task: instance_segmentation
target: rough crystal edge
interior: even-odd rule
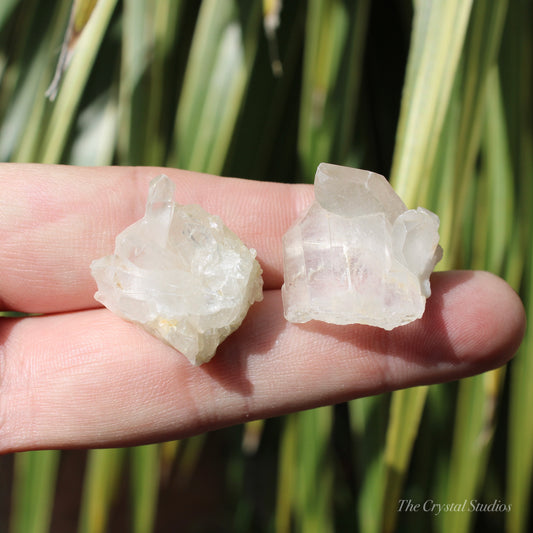
[[[181,353],[195,366],[199,366],[211,360],[216,354],[218,347],[228,336],[239,328],[246,317],[252,304],[263,300],[263,288],[262,269],[256,258],[258,252],[253,248],[248,248],[236,234],[228,228],[219,216],[210,214],[197,204],[192,205],[198,208],[209,217],[217,219],[224,228],[250,255],[252,259],[252,267],[248,277],[247,291],[243,298],[242,303],[246,302],[246,307],[243,311],[241,317],[221,329],[225,330],[221,335],[219,330],[218,341],[212,350],[200,356],[200,350],[196,353],[186,350],[180,350],[166,338],[160,332],[156,327],[156,322],[166,321],[164,317],[160,317],[144,322],[129,317],[110,301],[105,292],[98,289],[94,295],[95,299],[122,319],[142,328],[150,334]],[[175,185],[166,175],[162,174],[151,180],[145,213],[142,218],[138,220],[118,234],[115,240],[115,248],[113,253],[92,261],[90,266],[91,274],[98,284],[98,272],[110,268],[105,265],[105,261],[111,258],[122,261],[124,260],[115,254],[121,235],[131,226],[140,222],[148,216],[155,203],[167,203],[172,210],[176,207],[188,207],[173,201]],[[118,289],[115,285],[114,290]]]
[[[396,212],[388,219],[392,225],[399,216],[408,212],[419,213],[425,213],[436,221],[436,229],[437,238],[432,257],[431,268],[427,268],[428,272],[427,286],[420,285],[421,293],[420,312],[405,316],[393,325],[385,325],[364,317],[357,321],[344,321],[331,322],[339,325],[358,324],[368,325],[381,328],[389,331],[407,324],[421,318],[424,314],[427,300],[431,295],[429,276],[443,256],[443,250],[438,241],[438,230],[440,223],[438,215],[422,207],[413,210],[409,210],[384,176],[368,171],[326,163],[322,163],[318,166],[315,178],[315,201],[303,211],[282,238],[283,244],[283,262],[285,267],[286,263],[285,250],[285,241],[290,231],[300,224],[307,216],[312,208],[318,204],[325,211],[344,216],[343,210],[334,205],[332,211],[327,210],[328,202],[327,198],[319,198],[326,183],[331,171],[345,173],[359,172],[367,175],[366,186],[368,190],[371,180],[381,188],[386,187],[389,194],[392,190],[392,202],[388,207]],[[285,318],[290,322],[297,323],[303,323],[315,320],[325,322],[330,322],[317,317],[311,312],[298,312],[297,306],[290,305],[288,296],[289,288],[293,284],[285,281],[281,290]],[[317,194],[317,180],[319,185]]]
[[[327,211],[342,216],[351,216],[348,212],[351,208],[350,201],[350,195],[357,194],[357,188],[360,194],[368,194],[365,204],[367,213],[358,213],[358,215],[382,212],[387,212],[382,206],[378,205],[373,196],[379,195],[388,196],[387,209],[393,213],[387,217],[391,223],[408,208],[384,176],[375,172],[327,163],[320,163],[316,171],[314,187],[316,202]],[[365,182],[363,188],[357,182],[356,175]],[[338,193],[341,188],[344,194]]]

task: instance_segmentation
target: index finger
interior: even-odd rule
[[[291,185],[221,177],[167,168],[143,167],[81,167],[50,165],[0,164],[0,171],[0,282],[0,304],[3,309],[41,313],[61,312],[96,307],[93,297],[96,287],[88,266],[96,258],[112,253],[116,235],[126,227],[143,216],[150,179],[165,172],[176,184],[175,200],[182,204],[199,204],[212,214],[219,215],[229,228],[235,232],[247,246],[256,249],[263,271],[265,289],[279,288],[282,283],[281,237],[299,213],[312,199],[312,187],[305,185]]]

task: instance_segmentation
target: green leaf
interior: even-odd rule
[[[10,527],[11,533],[45,533],[49,531],[54,501],[56,480],[60,454],[57,450],[19,453],[15,457],[14,481],[12,491],[13,504]]]
[[[154,531],[158,495],[159,491],[159,445],[155,444],[132,448],[131,453],[132,487],[132,531],[135,533],[149,533]]]
[[[496,408],[505,372],[505,369],[498,369],[478,376],[462,380],[460,386],[454,431],[454,438],[450,463],[449,481],[446,502],[453,502],[474,501],[478,495],[487,466],[488,456],[494,433]],[[471,521],[475,519],[475,515],[470,512],[451,512],[442,514],[442,531],[466,532],[471,530]]]
[[[164,103],[169,100],[169,86],[173,81],[166,73],[165,66],[177,44],[179,33],[179,25],[183,2],[174,0],[141,1],[135,0],[127,0],[124,4],[124,12],[122,32],[122,52],[119,105],[120,109],[120,125],[118,145],[119,153],[119,160],[127,164],[163,165],[167,148],[164,134],[170,125],[166,123],[170,113]]]
[[[529,322],[533,316],[533,258],[531,208],[533,200],[533,185],[530,172],[533,167],[533,125],[531,119],[533,107],[533,35],[530,22],[533,12],[532,2],[511,2],[503,46],[503,56],[505,60],[501,62],[503,96],[508,124],[509,144],[517,197],[517,208],[514,214],[513,243],[508,275],[513,275],[516,265],[525,260],[524,277],[522,293]],[[509,389],[510,400],[508,409],[509,427],[507,437],[507,452],[506,501],[512,505],[512,512],[507,513],[505,528],[510,533],[525,533],[531,529],[531,497],[533,473],[533,423],[530,407],[533,403],[533,337],[528,326],[524,341],[511,365],[511,377]],[[516,289],[520,284],[514,281]]]
[[[297,413],[297,447],[298,451],[296,464],[297,474],[297,482],[295,486],[296,520],[300,531],[308,533],[324,533],[333,532],[333,523],[331,513],[331,497],[333,485],[332,472],[328,458],[328,446],[331,436],[333,417],[333,408],[329,406]]]
[[[475,162],[479,153],[483,124],[484,126],[486,90],[490,70],[495,64],[501,40],[501,36],[508,5],[507,0],[503,0],[493,5],[485,2],[476,2],[473,9],[471,26],[469,29],[464,58],[461,86],[462,96],[460,122],[458,132],[454,188],[456,192],[455,207],[456,211],[454,221],[453,232],[457,232],[464,224],[468,208],[464,205],[467,200],[467,192],[475,173]]]
[[[512,506],[512,511],[506,516],[506,528],[511,533],[524,533],[528,531],[528,520],[531,516],[531,509],[530,502],[532,486],[533,460],[533,426],[530,407],[533,403],[533,388],[531,384],[533,377],[533,337],[528,329],[524,341],[512,364],[510,388],[509,421],[509,429],[507,437],[507,479],[506,502]],[[528,269],[528,304],[527,308],[528,316],[533,316],[533,258],[530,255]]]
[[[259,2],[250,3],[236,0],[228,0],[222,3],[215,0],[205,0],[201,6],[192,44],[177,113],[174,134],[176,140],[169,163],[180,168],[218,174],[222,170],[248,81],[255,55],[259,37],[261,7]]]
[[[284,418],[284,426],[282,431],[279,451],[277,488],[276,499],[276,509],[275,524],[277,533],[290,533],[292,530],[291,526],[292,522],[296,491],[296,472],[295,465],[297,460],[298,450],[298,435],[296,415],[290,415]]]
[[[125,449],[98,449],[89,451],[85,473],[78,529],[78,533],[105,533],[109,520],[111,507],[117,496],[120,478],[123,466]]]
[[[355,460],[357,469],[356,476],[360,483],[359,494],[355,516],[359,525],[359,529],[367,533],[376,533],[381,531],[382,516],[374,510],[383,508],[384,474],[385,464],[384,459],[387,427],[387,421],[389,402],[389,395],[380,395],[356,399],[349,403],[350,424],[354,443]]]
[[[362,67],[370,6],[369,0],[348,3],[340,0],[310,0],[306,24],[306,34],[298,145],[303,174],[312,183],[318,164],[323,161],[345,163],[351,146],[353,128],[356,116],[355,112],[362,78]]]
[[[65,75],[59,90],[59,95],[51,113],[49,124],[44,136],[44,142],[39,160],[44,163],[59,163],[68,140],[68,136],[76,110],[88,79],[90,72],[116,4],[118,0],[99,0],[76,45],[72,61]]]
[[[44,94],[52,76],[56,57],[52,52],[61,38],[69,11],[69,6],[66,2],[57,5],[56,9],[52,12],[49,26],[44,29],[41,21],[49,8],[34,0],[33,5],[28,3],[28,11],[23,11],[19,25],[20,39],[15,42],[9,54],[9,61],[4,78],[0,87],[0,100],[2,121],[0,125],[0,160],[31,162],[36,161],[38,149],[42,143],[47,115],[47,103]]]
[[[0,30],[3,29],[10,16],[19,2],[21,0],[4,0],[0,5]]]
[[[416,203],[423,203],[420,193],[423,186],[425,191],[429,187],[424,182],[431,173],[455,78],[459,64],[472,4],[471,0],[428,1],[420,0],[416,5],[406,77],[403,94],[391,175],[391,181],[396,191],[409,207],[416,207]]]
[[[382,530],[387,532],[396,530],[398,504],[406,475],[409,467],[414,441],[417,436],[428,389],[427,387],[417,387],[393,392],[390,417],[387,432],[387,436],[384,459],[384,478],[382,508]]]

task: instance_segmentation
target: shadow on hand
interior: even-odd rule
[[[468,282],[475,275],[470,271],[460,271],[451,276],[441,273],[434,273],[431,278],[432,286],[432,296],[427,300],[424,315],[416,321],[389,331],[377,327],[357,324],[342,326],[315,321],[300,325],[302,329],[319,333],[325,336],[330,336],[343,343],[350,343],[358,349],[369,351],[385,356],[401,358],[405,361],[426,367],[437,367],[444,364],[448,365],[461,362],[455,354],[444,317],[444,297],[450,291]]]
[[[239,329],[234,332],[220,345],[214,358],[208,363],[199,368],[216,381],[226,390],[239,393],[243,396],[250,396],[253,392],[253,386],[247,375],[248,358],[266,354],[270,352],[285,324],[279,291],[265,291],[263,301],[253,304]]]
[[[371,352],[384,357],[379,364],[384,371],[384,380],[388,383],[390,376],[386,375],[388,358],[399,358],[406,362],[427,368],[452,367],[461,362],[450,339],[450,333],[444,317],[445,297],[447,293],[467,283],[475,275],[470,271],[458,271],[452,276],[445,273],[436,273],[432,275],[432,296],[427,300],[425,313],[421,319],[389,331],[376,327],[356,324],[340,326],[317,321],[296,325],[299,329],[315,334],[333,338],[339,342],[339,350],[345,342],[360,351]],[[254,304],[240,328],[222,343],[214,359],[199,368],[226,389],[249,397],[253,392],[253,385],[247,376],[249,358],[266,354],[271,350],[282,330],[287,324],[283,317],[283,311],[279,291],[266,291],[264,301]]]

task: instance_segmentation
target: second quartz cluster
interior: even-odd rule
[[[408,323],[423,316],[426,300],[431,294],[429,276],[442,256],[438,233],[439,219],[437,215],[421,207],[415,210],[408,209],[383,176],[372,172],[329,164],[321,163],[318,168],[315,179],[315,201],[283,237],[284,281],[282,292],[286,320],[299,323],[314,319],[336,324],[360,323],[379,327],[389,330]]]

